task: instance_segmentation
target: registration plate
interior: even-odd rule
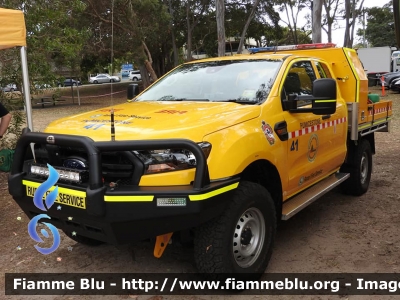
[[[58,194],[55,202],[61,204],[79,208],[84,209],[86,208],[86,193],[81,191],[77,191],[69,189],[59,187],[58,189],[59,193]],[[23,181],[26,186],[26,191],[28,197],[34,197],[35,192],[40,184],[35,182]],[[43,195],[43,201],[45,198],[55,187],[53,186],[47,191],[45,195]]]

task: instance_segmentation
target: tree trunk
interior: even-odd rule
[[[190,11],[189,4],[189,2],[187,2],[186,9],[186,15],[188,32],[187,37],[187,49],[186,61],[188,61],[192,60],[192,54],[191,56],[192,48],[192,31],[191,27],[189,11]]]
[[[345,33],[343,45],[345,47],[349,47],[350,41],[350,17],[351,5],[350,0],[345,0]]]
[[[151,83],[148,75],[149,74],[147,68],[145,64],[144,64],[140,66],[141,78],[143,85],[143,89],[147,88]],[[148,62],[147,59],[146,62]]]
[[[178,53],[174,31],[173,20],[173,14],[174,12],[172,8],[171,1],[171,0],[168,1],[169,7],[169,9],[171,17],[170,26],[172,42],[173,52],[174,63],[174,67],[178,65]]]
[[[251,11],[243,29],[240,40],[239,46],[237,52],[239,54],[241,54],[243,49],[244,41],[249,25],[255,14],[256,9],[260,1],[261,0],[255,0]]]
[[[321,43],[322,40],[321,35],[321,26],[322,6],[322,0],[313,0],[312,22],[312,42],[315,43]]]
[[[225,30],[224,23],[225,5],[224,0],[216,0],[216,20],[217,26],[218,46],[218,57],[225,56]]]
[[[148,61],[147,59],[144,61],[144,65],[140,68],[142,80],[144,87],[145,88],[149,86],[150,84],[149,74],[153,81],[157,80],[157,76],[152,66],[152,57],[150,52],[145,42],[143,40],[142,44],[144,53],[148,57]]]

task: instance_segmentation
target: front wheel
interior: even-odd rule
[[[199,272],[208,274],[215,277],[224,276],[227,274],[238,274],[245,275],[246,279],[253,280],[257,280],[265,271],[271,256],[276,230],[276,218],[275,207],[272,198],[269,193],[265,188],[258,184],[250,182],[241,182],[238,188],[233,192],[231,201],[226,210],[220,216],[197,228],[195,234],[194,247],[195,261]]]
[[[367,192],[369,185],[371,177],[372,169],[372,152],[370,144],[367,140],[363,139],[359,143],[358,145],[351,148],[348,150],[350,151],[348,159],[349,163],[342,167],[342,172],[346,173],[350,173],[350,178],[345,181],[341,184],[341,188],[343,193],[356,196],[359,196]]]
[[[96,80],[92,83],[97,84],[98,84],[98,81]]]

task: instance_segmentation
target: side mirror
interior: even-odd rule
[[[129,84],[127,90],[127,100],[131,100],[136,96],[139,94],[139,88],[138,84]]]
[[[283,108],[285,111],[289,111],[292,110],[297,109],[297,100],[296,102],[297,95],[295,94],[289,94],[287,97],[287,99],[283,100]]]
[[[312,102],[312,109],[314,114],[319,115],[333,114],[336,110],[337,98],[337,89],[336,80],[329,78],[323,78],[313,81],[313,96],[314,100]]]

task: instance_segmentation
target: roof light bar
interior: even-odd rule
[[[275,52],[292,50],[296,50],[317,49],[332,48],[336,47],[336,44],[332,43],[315,43],[313,44],[302,44],[294,45],[276,46],[264,47],[252,48],[248,49],[251,54],[263,52]]]

